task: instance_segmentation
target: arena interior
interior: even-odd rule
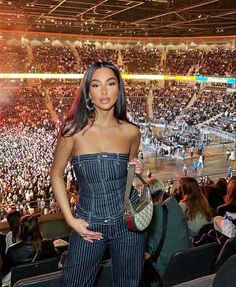
[[[167,196],[178,193],[180,178],[187,176],[196,178],[203,193],[209,201],[210,191],[217,189],[219,180],[225,179],[226,184],[231,180],[235,181],[236,171],[235,153],[236,149],[236,41],[235,33],[236,23],[236,9],[234,1],[196,1],[160,0],[154,1],[105,0],[79,1],[65,0],[5,1],[0,1],[0,227],[3,239],[9,230],[7,215],[16,210],[23,214],[39,214],[42,233],[45,238],[65,240],[59,247],[60,255],[67,250],[70,229],[65,222],[52,192],[49,173],[55,146],[55,141],[60,125],[69,109],[77,92],[84,73],[91,64],[98,61],[109,61],[119,67],[124,80],[127,99],[128,115],[131,121],[139,127],[141,132],[141,142],[138,156],[144,161],[144,178],[157,178],[163,182]],[[73,211],[80,192],[71,166],[68,162],[64,177],[71,208]],[[225,283],[221,285],[203,285],[199,277],[205,275],[212,280],[217,272],[214,263],[210,272],[196,276],[182,278],[171,284],[164,283],[159,286],[173,286],[181,282],[185,286],[230,286]],[[96,286],[110,287],[109,275],[99,278]],[[236,213],[236,188],[234,188],[234,204]],[[236,249],[233,245],[229,257],[236,253]],[[236,240],[236,233],[227,240]],[[195,279],[195,283],[185,283],[191,279]],[[16,286],[37,286],[35,285],[13,285]],[[52,286],[58,286],[55,280]],[[217,214],[212,215],[212,222]],[[192,269],[196,268],[193,261]]]

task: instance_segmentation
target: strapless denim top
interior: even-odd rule
[[[80,188],[80,193],[76,208],[76,212],[83,211],[90,214],[93,217],[100,217],[115,216],[123,213],[124,207],[125,190],[127,178],[127,166],[129,158],[128,154],[118,153],[111,153],[103,152],[105,153],[83,154],[74,156],[71,160],[75,175]],[[138,199],[138,195],[137,190],[133,188],[130,199],[134,206]]]

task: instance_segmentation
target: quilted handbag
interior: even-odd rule
[[[151,188],[141,176],[137,174],[136,175],[143,185],[143,190],[138,202],[135,208],[132,206],[130,199],[130,194],[135,173],[134,172],[134,167],[135,166],[131,165],[128,168],[128,172],[126,188],[125,195],[124,217],[124,221],[129,230],[136,231],[142,231],[146,229],[149,225],[151,221],[153,213],[153,204],[151,196]]]

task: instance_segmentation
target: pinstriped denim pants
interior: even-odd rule
[[[146,232],[139,233],[129,231],[123,221],[124,198],[127,175],[127,171],[128,155],[124,154],[102,153],[90,154],[76,156],[72,160],[74,171],[80,186],[80,194],[79,201],[76,208],[76,216],[85,220],[89,223],[89,230],[98,231],[103,234],[103,239],[92,242],[94,243],[87,242],[74,231],[71,234],[68,255],[63,268],[63,273],[61,283],[61,287],[92,287],[95,280],[99,265],[101,259],[107,246],[109,244],[112,261],[112,268],[113,286],[118,287],[138,287],[142,272],[145,247]],[[133,204],[138,201],[138,196],[134,188],[131,197]]]

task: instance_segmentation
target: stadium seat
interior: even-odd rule
[[[57,258],[48,258],[50,259],[46,259],[38,261],[20,265],[13,267],[11,271],[11,286],[15,286],[14,285],[18,280],[23,279],[34,276],[39,275],[46,273],[53,272],[58,270],[58,262]]]
[[[233,255],[236,254],[236,237],[231,237],[233,238],[229,238],[224,244],[216,260],[215,264],[216,272],[225,262],[225,261]]]
[[[216,274],[213,274],[205,276],[195,279],[185,282],[172,286],[174,287],[212,287],[213,281],[215,277]]]
[[[213,287],[231,287],[236,286],[236,254],[235,254],[231,256],[230,256],[219,269],[217,272],[213,282]]]
[[[43,274],[19,280],[12,286],[15,287],[60,287],[60,280],[62,272],[61,269],[60,271],[52,272]]]
[[[204,276],[214,273],[214,263],[216,259],[219,249],[219,245],[215,242],[211,243],[196,247],[186,250],[177,252],[173,254],[170,260],[166,271],[162,279],[162,287],[168,287],[184,282]]]

